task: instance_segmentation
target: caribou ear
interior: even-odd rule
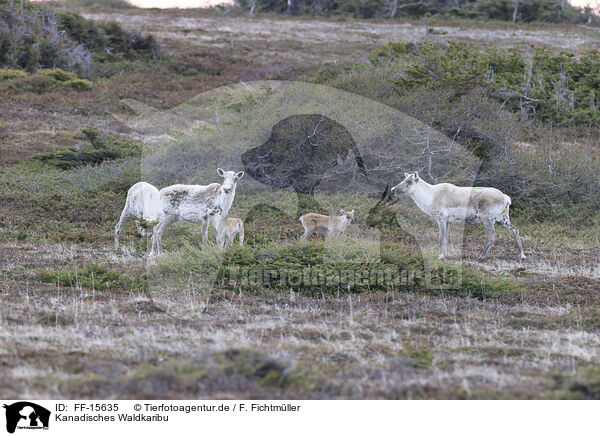
[[[415,171],[414,175],[415,179],[419,179],[419,175],[417,171]]]
[[[224,176],[224,172],[221,168],[217,168],[217,173],[220,174],[218,175],[222,177]]]
[[[245,172],[243,171],[241,171],[237,173],[236,176],[239,180],[240,179],[244,176]]]
[[[354,214],[354,209],[351,211],[349,212],[352,214]]]
[[[345,213],[346,212],[342,209],[340,209],[341,214],[344,215]]]
[[[410,175],[410,174],[405,172],[405,177],[409,177]]]

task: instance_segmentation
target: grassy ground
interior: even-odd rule
[[[225,282],[207,287],[191,273],[178,283],[151,286],[177,256],[215,251],[201,249],[193,226],[176,226],[165,235],[166,260],[148,268],[143,254],[148,242],[137,237],[131,222],[122,236],[124,250],[114,253],[111,234],[124,202],[126,188],[139,179],[138,158],[129,155],[98,165],[62,170],[33,156],[89,143],[80,130],[88,126],[122,140],[136,137],[109,114],[131,115],[121,98],[136,99],[159,108],[170,108],[203,91],[227,83],[260,78],[296,79],[329,62],[360,62],[375,47],[389,41],[425,37],[425,27],[421,23],[230,16],[198,11],[87,11],[83,13],[91,19],[113,19],[157,36],[165,58],[113,66],[116,75],[97,81],[91,91],[52,89],[42,93],[22,90],[0,83],[1,144],[0,207],[0,377],[0,397],[110,398],[597,398],[600,375],[595,367],[600,356],[600,228],[591,226],[583,228],[555,222],[531,223],[517,212],[512,220],[521,231],[528,261],[517,263],[514,243],[503,230],[489,260],[476,259],[486,240],[482,228],[472,228],[465,233],[463,258],[450,261],[461,265],[479,282],[470,285],[479,292],[429,290],[419,287],[312,295],[297,289],[249,288]],[[487,24],[483,29],[464,21],[437,24],[434,38],[484,41],[502,46],[525,42],[569,49],[585,41],[595,47],[600,40],[592,28],[567,26]],[[246,225],[252,250],[266,249],[270,243],[295,246],[302,229],[294,218],[280,220],[274,231],[257,221]],[[366,245],[364,212],[348,237]],[[246,204],[239,194],[231,214],[240,214]],[[500,287],[505,279],[515,286]]]

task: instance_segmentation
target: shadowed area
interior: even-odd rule
[[[334,167],[351,152],[354,156],[358,167],[366,177],[366,172],[364,164],[357,147],[350,133],[340,124],[322,115],[309,114],[307,115],[295,115],[282,120],[273,127],[271,135],[265,143],[242,154],[241,158],[247,172],[255,179],[268,186],[276,188],[292,188],[298,193],[313,195],[314,190],[320,183],[324,172]]]

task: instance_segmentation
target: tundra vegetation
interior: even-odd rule
[[[5,397],[118,398],[598,398],[600,339],[600,180],[597,53],[600,42],[593,22],[582,27],[572,23],[476,21],[446,17],[418,20],[396,14],[394,21],[260,15],[251,17],[214,11],[139,10],[111,0],[96,8],[83,1],[41,5],[0,0],[0,299],[0,348],[2,357],[0,395]],[[422,254],[398,217],[410,199],[389,206],[380,197],[385,186],[401,183],[405,172],[417,171],[430,184],[448,181],[460,185],[457,174],[442,174],[435,161],[428,172],[426,144],[420,167],[399,169],[396,179],[384,171],[374,173],[380,192],[314,191],[314,204],[328,206],[311,212],[328,214],[354,207],[357,221],[336,241],[299,243],[303,230],[297,216],[270,207],[275,201],[297,207],[301,191],[252,191],[249,175],[242,179],[229,215],[244,218],[244,245],[223,250],[214,244],[204,244],[196,223],[168,226],[163,235],[165,253],[148,269],[144,260],[152,241],[139,235],[132,219],[123,226],[120,252],[114,251],[114,231],[130,188],[141,179],[142,138],[110,115],[132,116],[122,99],[135,99],[160,109],[169,109],[210,88],[253,79],[289,79],[324,84],[365,96],[396,108],[450,137],[484,161],[474,184],[498,188],[511,197],[511,223],[519,229],[528,260],[516,260],[514,238],[503,231],[486,261],[477,260],[487,236],[479,226],[465,230],[461,260],[437,261],[435,251]],[[207,184],[220,181],[217,173],[183,143],[154,184],[159,189],[178,183]],[[260,115],[261,95],[241,91],[222,102],[232,114],[248,108]],[[383,270],[400,271],[395,285],[362,279]],[[460,277],[458,290],[426,285],[450,278]],[[211,153],[227,170],[229,149],[212,148]],[[350,264],[356,275],[342,282],[338,273]],[[429,229],[436,224],[422,213],[417,224]],[[436,266],[431,277],[423,276],[425,260]],[[286,281],[270,274],[275,269],[288,272]],[[216,272],[209,284],[202,280],[207,270]],[[483,11],[484,2],[461,5]],[[297,280],[308,268],[311,280]],[[274,200],[256,207],[258,197]],[[194,126],[200,136],[211,128]],[[380,244],[369,245],[377,230]],[[65,85],[79,79],[87,85]],[[347,162],[358,169],[357,158]]]

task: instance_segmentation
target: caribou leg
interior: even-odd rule
[[[152,241],[152,247],[150,257],[157,255],[161,255],[163,253],[162,246],[162,234],[166,227],[175,221],[175,215],[164,215],[160,220],[158,224],[153,228]]]
[[[447,233],[447,221],[442,219],[438,221],[439,233],[439,250],[440,252],[439,259],[444,259],[447,255],[446,251]]]
[[[522,246],[519,230],[512,226],[508,217],[506,217],[498,223],[511,234],[512,234],[515,239],[519,249],[520,256],[520,260],[525,260],[526,258]]]
[[[487,255],[489,251],[495,242],[496,238],[495,227],[494,229],[495,224],[493,220],[487,220],[483,222],[483,223],[488,235],[488,241],[485,248],[484,249],[480,256],[481,259],[485,258]]]

